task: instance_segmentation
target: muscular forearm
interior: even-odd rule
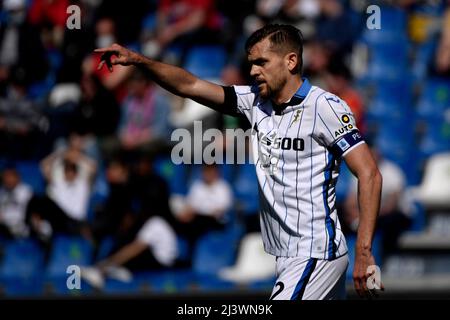
[[[106,64],[109,70],[113,72],[113,65],[122,65],[126,66],[133,65],[139,68],[143,68],[147,70],[153,80],[160,86],[176,95],[183,97],[190,98],[200,103],[215,109],[223,105],[225,98],[225,94],[223,88],[216,84],[197,78],[192,74],[178,67],[152,60],[136,52],[127,49],[117,44],[113,44],[112,47],[95,49],[95,52],[103,54],[98,68],[100,69]]]
[[[370,252],[379,209],[381,192],[382,178],[378,170],[374,170],[369,175],[365,176],[359,177],[358,182],[358,199],[360,215],[357,237],[356,250],[363,252],[367,251]]]
[[[134,64],[138,67],[147,69],[154,81],[163,88],[174,94],[184,97],[191,97],[192,89],[195,85],[197,78],[192,74],[181,68],[149,59],[139,54]]]

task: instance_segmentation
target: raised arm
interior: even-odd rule
[[[382,181],[382,177],[373,158],[369,149],[366,144],[361,144],[347,154],[344,158],[349,168],[358,180],[358,203],[360,212],[355,253],[355,262],[353,274],[354,283],[357,293],[361,296],[367,295],[368,291],[366,283],[367,278],[371,275],[367,273],[367,267],[371,265],[377,265],[372,254],[372,244],[380,203]]]
[[[183,69],[178,67],[152,60],[138,53],[123,47],[114,43],[111,47],[96,49],[95,52],[102,53],[102,60],[98,67],[99,69],[106,65],[111,72],[113,69],[112,65],[121,65],[128,66],[133,65],[139,68],[144,68],[148,70],[153,80],[160,86],[176,95],[188,98],[219,111],[223,112],[222,108],[225,101],[225,94],[223,88],[219,85],[200,79]]]

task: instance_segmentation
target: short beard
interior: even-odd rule
[[[286,84],[287,83],[287,79],[280,78],[275,81],[274,86],[273,88],[269,87],[267,83],[266,82],[267,93],[263,95],[261,95],[262,98],[267,99],[273,99],[282,89]]]

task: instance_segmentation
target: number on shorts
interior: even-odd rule
[[[279,289],[271,296],[269,300],[272,300],[281,293],[284,289],[284,287],[285,287],[283,282],[280,281],[275,284],[275,287],[279,286]]]

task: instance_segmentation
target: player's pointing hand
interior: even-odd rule
[[[97,53],[102,53],[101,60],[98,66],[98,71],[106,64],[110,72],[114,71],[112,67],[114,65],[122,65],[126,66],[136,64],[140,61],[140,56],[139,54],[117,44],[113,44],[113,45],[109,47],[97,49],[93,51]]]

